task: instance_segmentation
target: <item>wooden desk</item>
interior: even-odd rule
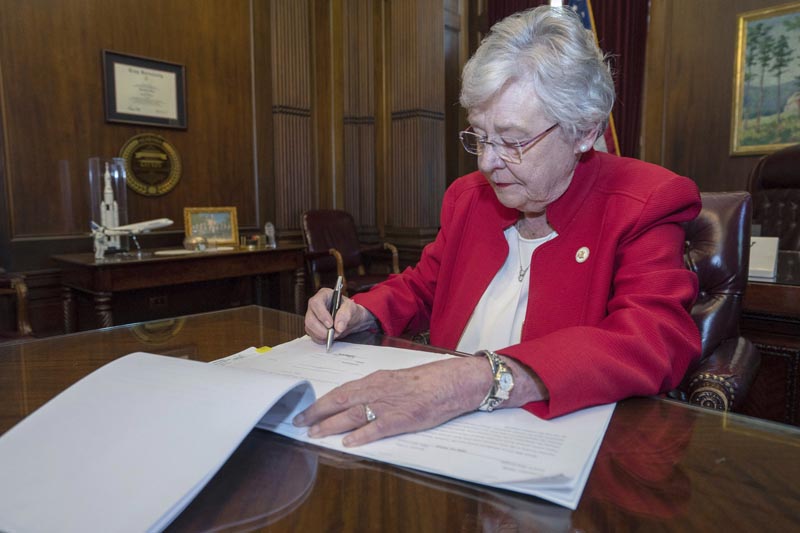
[[[748,395],[747,401],[743,408],[745,414],[800,426],[800,252],[780,251],[778,259],[778,270],[776,281],[749,281],[745,295],[741,324],[742,334],[755,343],[762,355],[761,367]]]
[[[777,274],[775,281],[749,281],[745,296],[744,305],[745,312],[754,315],[765,315],[780,316],[800,320],[800,252],[779,251]]]
[[[532,497],[429,475],[300,443],[255,429],[205,488],[168,529],[175,531],[221,530],[318,531],[681,531],[797,531],[800,527],[800,429],[737,415],[719,413],[659,399],[639,398],[618,403],[577,511],[572,511]],[[0,433],[86,374],[117,357],[138,350],[208,361],[253,346],[282,343],[303,334],[303,317],[254,306],[163,321],[131,325],[0,346]],[[407,341],[363,334],[360,342],[416,347]]]
[[[255,303],[262,304],[260,286],[263,275],[275,273],[291,273],[294,277],[294,307],[281,306],[286,309],[293,308],[296,313],[303,313],[305,298],[304,248],[300,246],[283,246],[275,249],[266,248],[252,250],[240,249],[167,256],[154,255],[153,251],[145,251],[143,257],[110,256],[97,261],[91,253],[60,255],[52,257],[63,270],[63,308],[65,333],[76,331],[75,291],[86,293],[92,297],[98,327],[108,327],[114,325],[112,297],[116,293],[214,280],[252,276],[256,278]]]

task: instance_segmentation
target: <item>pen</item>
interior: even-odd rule
[[[343,284],[342,276],[338,276],[337,280],[329,305],[329,310],[333,322],[335,323],[336,314],[341,304],[341,300]],[[333,325],[327,330],[326,352],[329,352],[333,341],[335,331]]]

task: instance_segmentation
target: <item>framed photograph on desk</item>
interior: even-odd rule
[[[186,237],[200,236],[206,238],[209,243],[214,243],[218,245],[238,245],[238,232],[237,211],[236,207],[185,207],[184,212],[184,220]]]
[[[183,129],[187,128],[185,82],[185,69],[183,65],[115,52],[103,49],[103,70],[105,94],[105,117],[107,122],[115,122]]]

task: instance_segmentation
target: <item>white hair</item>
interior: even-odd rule
[[[614,102],[615,92],[610,69],[591,32],[585,29],[578,15],[570,9],[542,6],[512,15],[495,24],[463,70],[460,103],[468,111],[486,104],[497,92],[511,82],[528,83],[542,105],[548,119],[559,124],[566,137],[576,141],[592,131],[602,135]]]

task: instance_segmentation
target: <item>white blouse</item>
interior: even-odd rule
[[[514,225],[503,231],[509,246],[508,257],[480,299],[458,343],[457,350],[466,353],[473,353],[481,349],[495,350],[511,345],[519,343],[527,305],[530,281],[530,267],[533,252],[538,246],[558,236],[555,231],[544,237],[533,239],[523,239]]]

